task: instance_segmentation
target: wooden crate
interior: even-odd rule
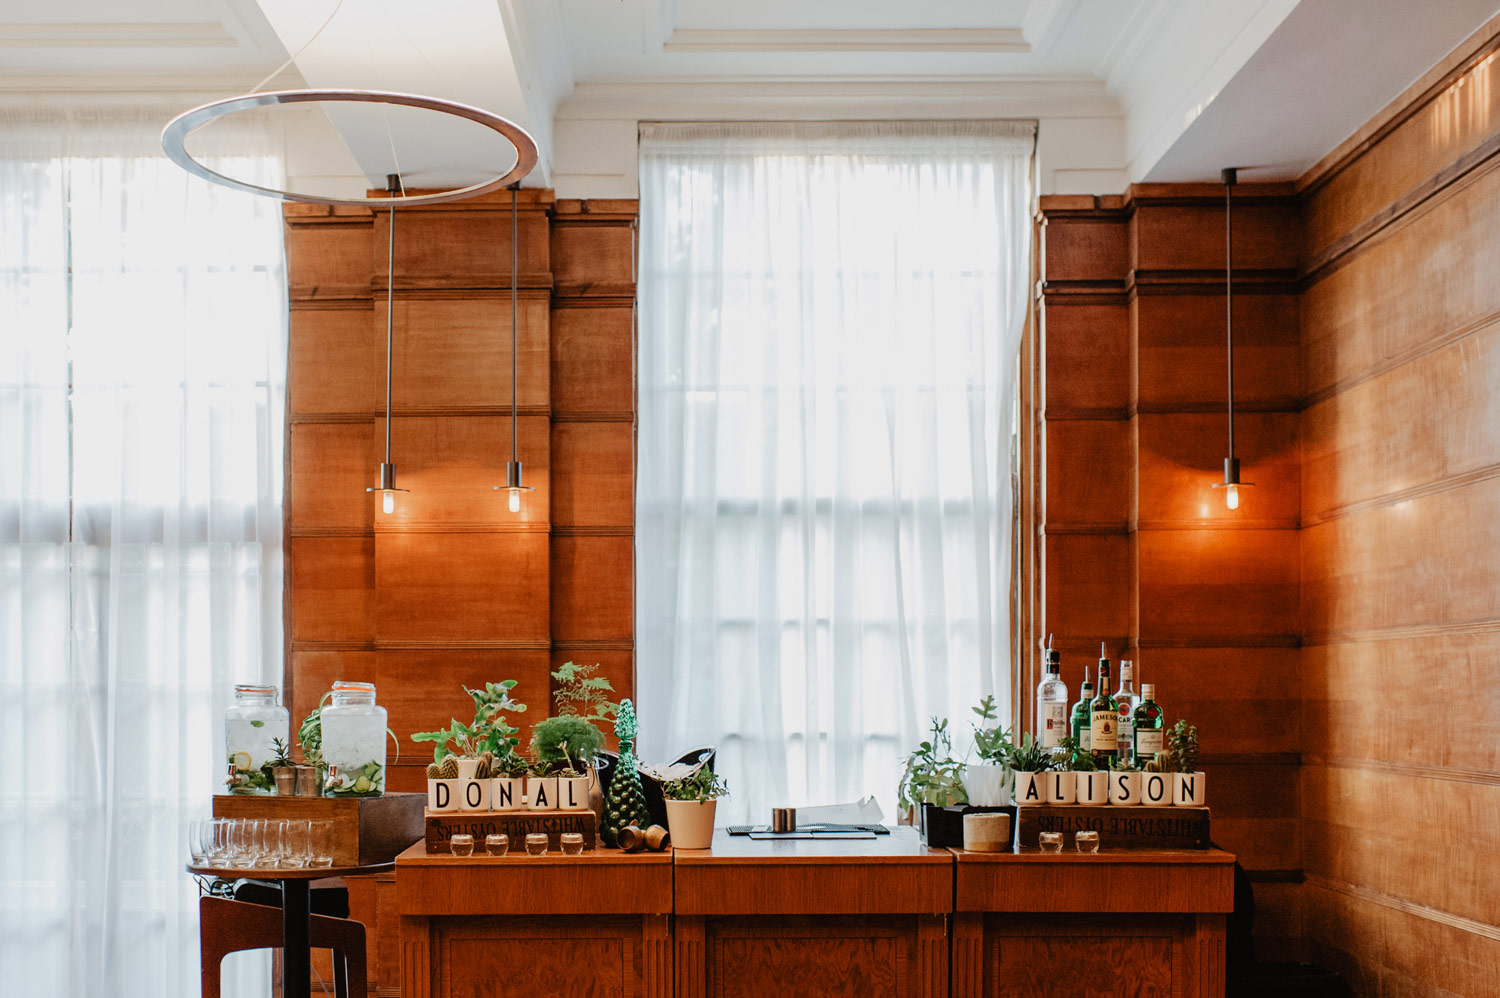
[[[508,834],[510,851],[524,853],[525,835],[532,833],[548,834],[550,852],[561,851],[561,834],[573,832],[582,833],[585,851],[594,849],[597,835],[598,817],[592,809],[577,810],[498,811],[467,811],[427,812],[424,822],[427,853],[450,853],[450,837],[456,833],[473,835],[476,855],[483,852],[485,836],[492,834]]]
[[[1064,849],[1073,849],[1073,834],[1081,830],[1099,831],[1101,850],[1126,849],[1208,849],[1210,845],[1210,816],[1208,807],[1081,805],[1032,805],[1018,805],[1017,844],[1023,847],[1037,847],[1039,832],[1056,831],[1064,833]]]
[[[288,819],[293,820],[326,820],[334,823],[334,866],[348,866],[390,862],[402,851],[423,837],[423,816],[426,800],[425,793],[387,793],[380,797],[356,798],[238,795],[214,795],[213,816],[219,818]]]

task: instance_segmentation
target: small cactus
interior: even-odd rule
[[[1142,771],[1156,773],[1164,773],[1170,771],[1170,756],[1165,752],[1158,752],[1151,760],[1146,762]]]
[[[493,756],[491,752],[485,752],[480,755],[475,769],[474,776],[475,779],[490,779],[494,775]]]
[[[457,758],[451,755],[446,757],[439,763],[435,764],[440,775],[435,778],[440,779],[457,779],[459,775]]]
[[[430,780],[436,780],[444,778],[442,775],[443,769],[440,763],[433,762],[427,766],[427,778]]]

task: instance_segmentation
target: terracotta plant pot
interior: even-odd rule
[[[1015,772],[1015,799],[1018,804],[1040,804],[1046,802],[1046,773],[1028,772],[1019,772]]]
[[[534,810],[550,810],[558,808],[558,781],[556,777],[540,777],[532,776],[526,778],[527,808]]]
[[[296,796],[303,797],[321,797],[321,778],[317,767],[309,765],[299,765],[295,767],[296,773]]]
[[[1178,806],[1206,806],[1206,775],[1201,772],[1172,774],[1173,792],[1173,803]]]
[[[1077,803],[1091,805],[1104,805],[1110,802],[1110,774],[1106,771],[1084,771],[1075,773]]]
[[[490,781],[491,787],[490,796],[491,808],[498,811],[515,811],[525,809],[525,780],[521,777],[497,777]]]
[[[1142,772],[1111,772],[1110,777],[1110,804],[1120,806],[1139,805],[1142,801]]]
[[[279,796],[294,796],[296,792],[297,767],[293,766],[273,767],[272,772],[277,794]]]
[[[1173,802],[1173,774],[1168,773],[1144,772],[1142,776],[1142,788],[1141,795],[1142,803],[1147,806],[1170,806]]]
[[[678,801],[668,799],[666,805],[670,837],[674,849],[706,849],[711,847],[717,801]]]

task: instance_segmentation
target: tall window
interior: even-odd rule
[[[642,127],[637,538],[637,657],[645,755],[658,758],[714,742],[734,796],[720,818],[762,817],[773,803],[832,803],[874,794],[892,819],[900,762],[933,715],[950,716],[959,728],[980,696],[995,694],[1003,713],[1010,710],[1012,496],[1010,446],[1015,361],[1026,308],[1033,124],[1004,122],[810,124],[656,124]]]
[[[0,759],[0,992],[41,996],[154,996],[198,993],[196,888],[183,871],[185,818],[205,812],[223,773],[222,715],[231,683],[281,673],[281,520],[286,298],[279,206],[272,201],[227,191],[190,177],[162,156],[158,136],[169,112],[0,113],[0,222]],[[202,151],[222,171],[279,187],[280,157],[265,132],[215,129]]]

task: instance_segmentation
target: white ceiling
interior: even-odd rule
[[[571,118],[745,116],[748,95],[791,95],[802,114],[947,115],[936,99],[965,94],[961,112],[1040,117],[1113,118],[1123,139],[1118,176],[1134,180],[1212,180],[1222,164],[1268,166],[1246,178],[1295,176],[1341,141],[1498,9],[1497,0],[957,0],[507,0],[344,0],[336,17],[273,85],[353,86],[413,90],[480,104],[523,123],[542,145],[543,167],[530,182],[546,183],[560,105]],[[340,0],[0,0],[0,100],[19,102],[156,99],[186,103],[247,90],[298,50]],[[403,172],[445,168],[466,182],[485,169],[471,135],[441,135],[393,120]],[[379,184],[391,165],[384,120],[340,116],[337,122],[364,175]]]

